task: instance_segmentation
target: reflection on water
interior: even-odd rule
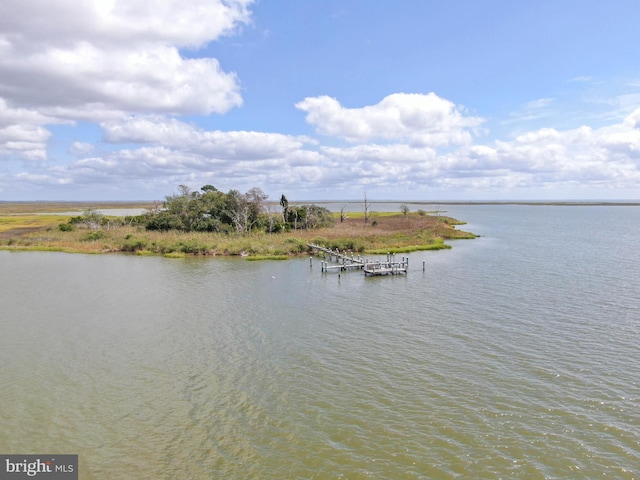
[[[239,259],[187,259],[0,252],[2,305],[0,348],[1,451],[8,453],[79,453],[81,478],[592,478],[598,476],[633,479],[639,464],[640,368],[636,362],[640,337],[640,270],[637,208],[621,207],[450,206],[450,214],[470,222],[465,228],[483,236],[476,240],[455,242],[453,250],[411,254],[412,269],[406,277],[365,278],[359,273],[321,274],[319,259],[310,267],[309,258],[282,262],[249,262]]]

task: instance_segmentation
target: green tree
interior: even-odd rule
[[[317,228],[333,222],[333,216],[329,210],[313,205],[309,206],[289,207],[286,197],[282,195],[281,202],[284,223],[277,225],[273,218],[274,213],[268,210],[266,204],[268,197],[260,188],[254,187],[243,194],[237,190],[231,190],[226,194],[211,185],[205,185],[197,192],[184,185],[180,185],[177,193],[165,197],[164,202],[139,217],[140,224],[151,230],[180,230],[185,231],[236,232],[240,234],[263,227],[271,232],[277,229],[287,230],[292,222],[295,228]]]
[[[333,215],[328,209],[313,204],[309,205],[293,206],[289,208],[287,222],[293,226],[294,230],[299,228],[312,229],[333,225],[335,222]]]

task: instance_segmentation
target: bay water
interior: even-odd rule
[[[451,242],[452,250],[410,253],[408,275],[364,278],[362,272],[322,273],[319,259],[307,257],[277,262],[251,262],[236,258],[183,258],[0,251],[0,453],[78,453],[81,479],[255,479],[640,478],[640,207],[622,206],[443,205],[449,215],[468,222],[463,228],[482,237]]]

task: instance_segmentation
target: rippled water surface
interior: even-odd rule
[[[367,279],[359,272],[321,274],[319,260],[300,259],[281,262],[249,262],[239,259],[170,259],[151,257],[0,252],[0,453],[79,453],[81,479],[192,478],[265,479],[456,478],[640,478],[640,207],[450,206],[448,214],[470,222],[463,228],[483,236],[475,240],[453,242],[453,250],[411,254],[409,275]]]

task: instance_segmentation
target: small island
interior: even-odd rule
[[[197,192],[180,185],[178,193],[168,196],[161,203],[0,203],[0,249],[54,251],[77,253],[107,253],[122,252],[143,255],[163,255],[169,257],[183,257],[189,255],[222,256],[243,256],[249,260],[270,259],[285,259],[311,252],[310,244],[361,254],[404,253],[421,250],[434,250],[451,248],[444,240],[476,238],[474,234],[456,229],[462,222],[445,215],[439,210],[428,211],[424,210],[411,211],[407,205],[401,204],[398,212],[374,212],[365,196],[362,211],[346,211],[347,205],[338,212],[313,204],[291,204],[283,194],[278,202],[269,202],[267,196],[257,187],[243,194],[234,189],[225,194],[209,184]],[[110,208],[146,210],[141,215],[119,216],[104,215],[99,211]],[[81,210],[79,216],[68,213]]]

